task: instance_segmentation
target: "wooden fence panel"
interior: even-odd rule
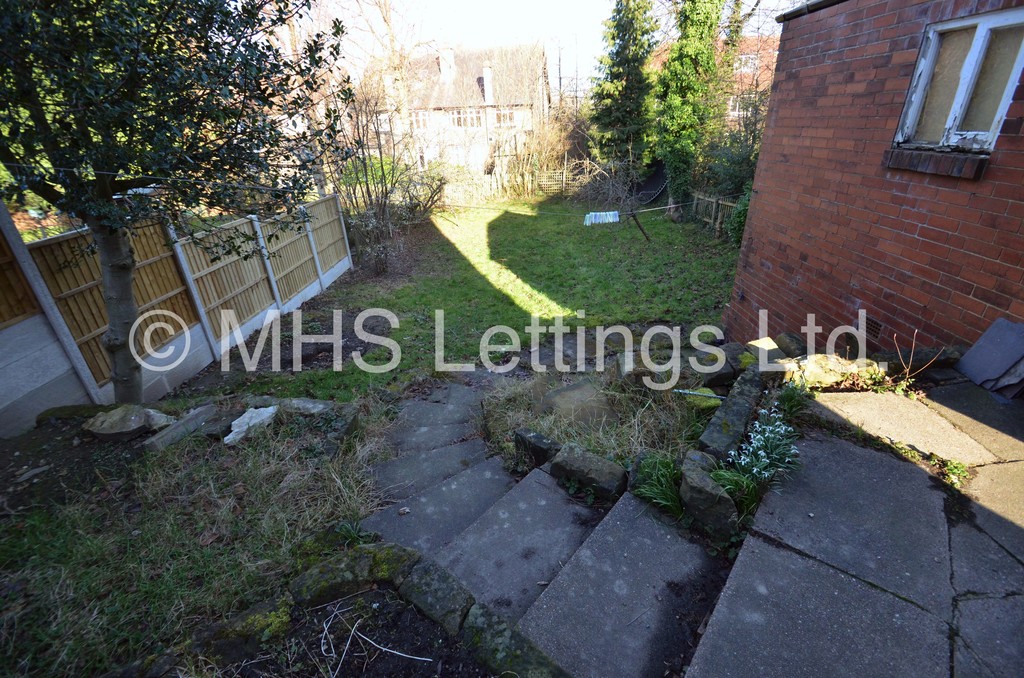
[[[311,226],[321,266],[325,272],[331,269],[348,256],[344,227],[337,201],[333,195],[306,206],[311,220]]]
[[[308,286],[318,280],[318,276],[311,246],[302,221],[291,222],[276,218],[264,222],[262,226],[267,243],[267,249],[270,254],[270,262],[283,304],[295,297]]]
[[[34,260],[98,385],[102,386],[109,381],[111,367],[108,355],[102,344],[102,337],[109,325],[102,296],[100,267],[97,254],[89,249],[90,237],[87,233],[74,233],[33,243],[28,246]],[[175,313],[190,327],[198,322],[198,315],[187,294],[187,289],[170,251],[162,227],[156,223],[147,223],[133,229],[132,244],[137,262],[133,285],[135,299],[141,314],[156,308]],[[157,327],[150,336],[154,347],[160,347],[176,335]],[[135,339],[140,342],[147,329],[162,319],[154,317],[143,321]]]
[[[249,219],[240,219],[224,225],[209,234],[182,241],[182,251],[191,272],[203,306],[211,323],[213,332],[219,340],[222,336],[221,310],[233,310],[240,324],[252,319],[275,303],[263,263],[258,255],[246,259],[237,254],[228,254],[216,260],[213,253],[203,248],[202,244],[213,245],[219,232],[223,230],[234,230],[251,237],[255,234],[252,223]]]
[[[708,225],[717,237],[722,237],[724,225],[731,215],[736,206],[735,202],[711,195],[695,192],[694,196],[693,213],[695,219]]]
[[[0,235],[0,329],[13,325],[40,312],[37,301],[21,271],[6,240]]]

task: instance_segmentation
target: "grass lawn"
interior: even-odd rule
[[[691,225],[677,225],[660,216],[643,215],[651,244],[629,223],[583,227],[583,208],[548,201],[438,216],[410,239],[418,248],[402,271],[386,277],[347,276],[309,305],[303,329],[306,334],[328,334],[332,309],[386,308],[397,315],[401,326],[390,334],[402,349],[400,368],[387,374],[367,374],[346,361],[345,369],[255,374],[231,388],[237,392],[361,401],[365,437],[328,450],[322,425],[289,417],[238,449],[195,437],[160,453],[146,455],[122,478],[103,478],[100,488],[67,504],[6,518],[0,525],[0,588],[4,593],[0,622],[0,675],[90,675],[184,641],[198,628],[264,599],[299,568],[305,540],[331,524],[359,519],[378,500],[363,468],[366,446],[386,419],[388,406],[367,392],[372,385],[400,385],[434,372],[434,309],[446,311],[445,356],[448,361],[475,361],[480,337],[489,326],[504,325],[523,331],[534,314],[546,319],[564,314],[589,326],[660,321],[687,326],[717,322],[730,293],[737,252]],[[624,451],[639,446],[674,450],[695,433],[702,418],[681,407],[658,409],[641,404],[634,393],[613,396],[637,412],[620,427],[586,442],[594,448]],[[523,388],[496,394],[508,415],[495,428],[512,430],[529,413]],[[577,435],[552,420],[537,424],[552,435]],[[375,349],[366,359],[384,364],[390,356],[387,349]]]
[[[261,375],[245,387],[249,390],[284,395],[352,400],[367,386],[432,373],[434,365],[435,308],[445,311],[444,356],[448,362],[475,361],[481,336],[487,328],[501,324],[518,330],[524,347],[530,339],[523,331],[534,314],[546,320],[564,314],[567,325],[607,325],[663,321],[688,327],[705,323],[717,324],[731,291],[737,255],[735,248],[693,225],[672,223],[658,211],[640,215],[653,241],[648,244],[631,222],[583,227],[584,207],[550,200],[540,203],[508,203],[491,210],[471,210],[436,216],[432,224],[418,227],[434,231],[416,240],[422,244],[414,274],[398,281],[364,278],[358,281],[341,280],[316,301],[316,310],[303,316],[307,334],[330,329],[330,309],[383,308],[396,314],[401,325],[391,335],[402,349],[400,368],[383,376],[365,373],[348,364],[341,372],[324,371]],[[368,361],[383,365],[391,358],[388,350],[380,347],[367,356]],[[574,314],[582,309],[586,317],[579,321]]]

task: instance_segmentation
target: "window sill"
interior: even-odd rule
[[[886,151],[882,158],[888,168],[973,180],[980,180],[988,161],[988,155],[949,152],[945,151],[895,148]]]

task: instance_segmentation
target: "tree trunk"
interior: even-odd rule
[[[104,219],[96,217],[85,218],[96,244],[101,268],[103,297],[109,320],[109,328],[102,338],[102,342],[111,359],[115,400],[119,403],[141,403],[143,395],[141,367],[133,354],[130,342],[131,330],[138,317],[138,309],[133,292],[135,261],[128,229],[111,227]]]

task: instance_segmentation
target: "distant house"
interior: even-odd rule
[[[753,100],[760,93],[767,93],[772,85],[776,64],[779,41],[778,35],[745,35],[740,38],[737,58],[732,78],[731,89],[727,114],[729,118],[735,120],[745,114]]]
[[[550,108],[550,92],[544,51],[540,46],[523,45],[477,50],[442,49],[437,55],[412,59],[409,70],[409,103],[413,142],[418,162],[423,165],[438,161],[468,169],[472,173],[488,174],[503,167],[509,159],[525,152],[533,135],[547,116]]]
[[[737,49],[737,55],[728,88],[727,118],[734,123],[748,108],[745,104],[751,101],[760,93],[768,92],[771,86],[774,74],[779,43],[778,35],[751,34],[741,36]],[[661,70],[668,59],[672,48],[672,42],[665,42],[656,48],[649,61],[649,68],[656,72]],[[724,42],[720,44],[721,50],[725,48]]]
[[[756,336],[759,310],[769,312],[769,331],[801,330],[811,312],[826,330],[855,322],[861,309],[866,312],[868,341],[891,350],[895,333],[906,348],[918,329],[918,345],[972,343],[998,316],[1024,323],[1024,61],[1024,9],[1017,0],[951,2],[944,0],[818,0],[784,14],[779,58],[732,299],[724,317],[728,331],[739,339]]]

